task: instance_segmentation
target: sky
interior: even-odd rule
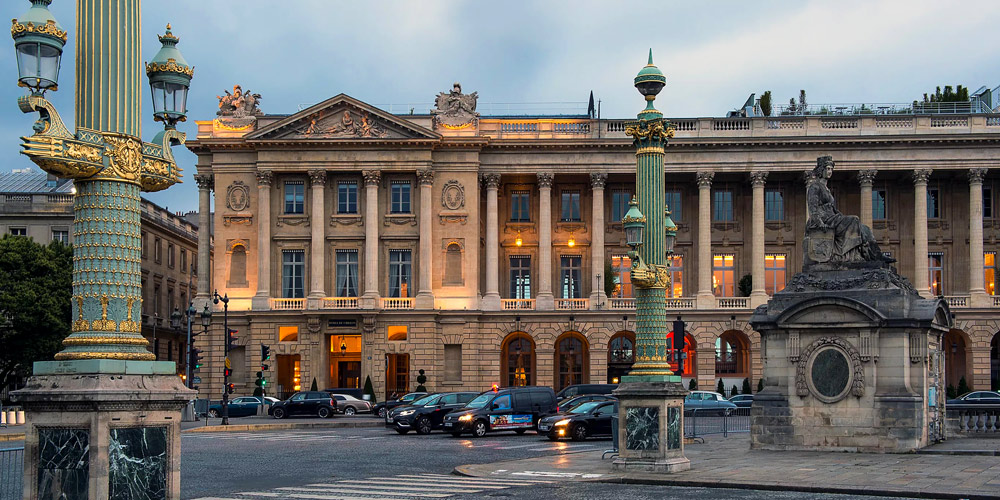
[[[632,118],[644,105],[631,83],[652,48],[654,61],[667,77],[667,85],[657,100],[657,107],[669,117],[721,116],[742,105],[749,95],[771,89],[776,106],[806,90],[808,103],[907,103],[938,86],[964,84],[973,90],[1000,85],[1000,32],[993,21],[1000,15],[1000,1],[962,1],[958,10],[939,0],[863,1],[552,1],[507,0],[500,2],[445,0],[396,1],[274,0],[145,0],[142,4],[143,61],[149,61],[160,47],[157,37],[170,22],[182,53],[195,70],[188,105],[189,121],[178,126],[193,137],[196,120],[214,119],[219,95],[236,84],[262,95],[261,110],[286,115],[341,93],[400,112],[427,112],[437,92],[447,91],[456,80],[466,93],[478,91],[480,112],[504,108],[510,103],[545,103],[539,109],[585,112],[590,91],[601,104],[603,118]],[[17,73],[12,40],[0,52],[0,172],[35,166],[20,153],[20,136],[30,134],[35,115],[21,115],[15,100],[26,91],[16,86]],[[54,0],[50,9],[69,34],[57,92],[47,94],[72,129],[73,118],[75,2],[71,0]],[[197,210],[197,187],[190,179],[197,158],[182,146],[173,151],[185,173],[184,183],[145,197],[173,211]],[[162,126],[152,121],[148,86],[144,86],[143,139],[150,140]],[[0,18],[15,19],[29,8],[29,0],[2,0]]]

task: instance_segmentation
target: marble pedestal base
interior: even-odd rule
[[[13,393],[14,398],[26,409],[30,424],[25,434],[23,499],[70,499],[180,499],[180,432],[181,410],[197,393],[184,387],[173,362],[150,362],[98,360],[35,362],[34,373],[24,389]]]
[[[681,378],[677,376],[661,377],[643,377],[625,376],[614,394],[619,398],[618,441],[618,456],[613,463],[614,469],[622,472],[631,471],[670,473],[690,470],[690,461],[684,456],[683,429],[683,400],[688,392],[681,383]]]

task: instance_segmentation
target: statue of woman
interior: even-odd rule
[[[807,187],[807,202],[809,210],[809,217],[806,227],[806,235],[810,236],[815,233],[833,231],[833,246],[829,261],[834,262],[864,262],[887,263],[895,262],[895,260],[885,256],[880,249],[870,228],[862,224],[857,216],[844,215],[836,208],[835,201],[827,185],[827,181],[831,176],[835,166],[831,156],[817,158],[817,164],[812,173],[815,180]]]

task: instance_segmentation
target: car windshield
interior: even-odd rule
[[[468,408],[476,409],[485,407],[488,402],[489,402],[493,395],[492,393],[485,393],[478,396],[474,399],[468,403],[467,403],[465,407]]]
[[[432,395],[428,395],[417,400],[412,403],[415,406],[425,406],[431,404],[435,404],[437,400],[440,396]]]
[[[569,411],[569,413],[574,414],[584,414],[588,413],[603,402],[599,401],[589,401],[576,406]]]
[[[416,393],[405,394],[401,399],[400,397],[400,401],[411,401],[419,397],[421,397],[421,395]]]

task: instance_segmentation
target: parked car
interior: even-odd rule
[[[1000,405],[1000,392],[992,391],[973,391],[954,399],[950,399],[946,401],[946,405],[956,405],[960,406],[965,405]]]
[[[483,392],[464,407],[453,411],[445,415],[442,427],[456,437],[466,432],[471,432],[474,437],[481,437],[491,431],[514,430],[518,435],[535,427],[540,419],[555,413],[556,401],[554,392],[551,388],[530,386],[499,389]]]
[[[744,394],[742,395],[736,395],[729,398],[728,401],[732,402],[739,408],[750,408],[755,397],[751,394]]]
[[[441,428],[445,415],[456,409],[462,408],[479,394],[472,392],[449,392],[428,395],[416,401],[411,405],[398,406],[389,412],[385,419],[385,425],[396,430],[399,434],[406,434],[411,428],[419,434],[429,434],[432,430]]]
[[[261,398],[254,396],[235,397],[230,400],[228,406],[228,417],[234,417],[251,416],[257,414],[257,409],[261,404]],[[221,417],[223,413],[221,401],[209,406],[207,413],[209,417],[216,418]],[[264,401],[269,405],[273,404],[279,401],[275,398],[269,397],[263,397]]]
[[[727,415],[737,407],[735,403],[728,401],[720,394],[716,392],[706,391],[692,391],[685,397],[684,404],[684,412],[689,415],[694,413],[696,409],[698,415],[710,414],[721,415]]]
[[[362,389],[356,388],[329,388],[322,391],[327,392],[333,394],[339,394],[352,396],[357,399],[361,400],[368,401],[368,399],[364,394]]]
[[[354,415],[358,413],[367,413],[372,412],[372,405],[368,402],[349,395],[339,394],[334,393],[330,395],[337,401],[337,407],[338,411],[346,415]]]
[[[399,406],[409,404],[420,398],[425,397],[428,393],[426,392],[410,392],[397,399],[389,400],[374,405],[373,409],[373,413],[383,419],[386,415],[387,411]]]
[[[566,436],[577,441],[586,439],[588,436],[611,435],[613,415],[617,413],[617,401],[609,400],[602,401],[591,401],[580,404],[567,411],[541,419],[538,424],[538,433],[547,435],[550,440],[557,440]]]
[[[299,415],[315,415],[321,418],[327,418],[333,415],[337,410],[337,403],[331,394],[318,391],[305,391],[295,393],[286,400],[278,402],[270,406],[268,414],[277,419],[281,419],[288,416]]]
[[[574,407],[587,402],[594,401],[615,401],[618,399],[613,396],[594,394],[583,395],[570,397],[560,400],[557,404],[556,412],[566,412],[570,410]]]
[[[611,395],[614,390],[618,388],[618,384],[578,384],[568,386],[557,393],[557,399],[561,400],[572,396],[588,394]]]

